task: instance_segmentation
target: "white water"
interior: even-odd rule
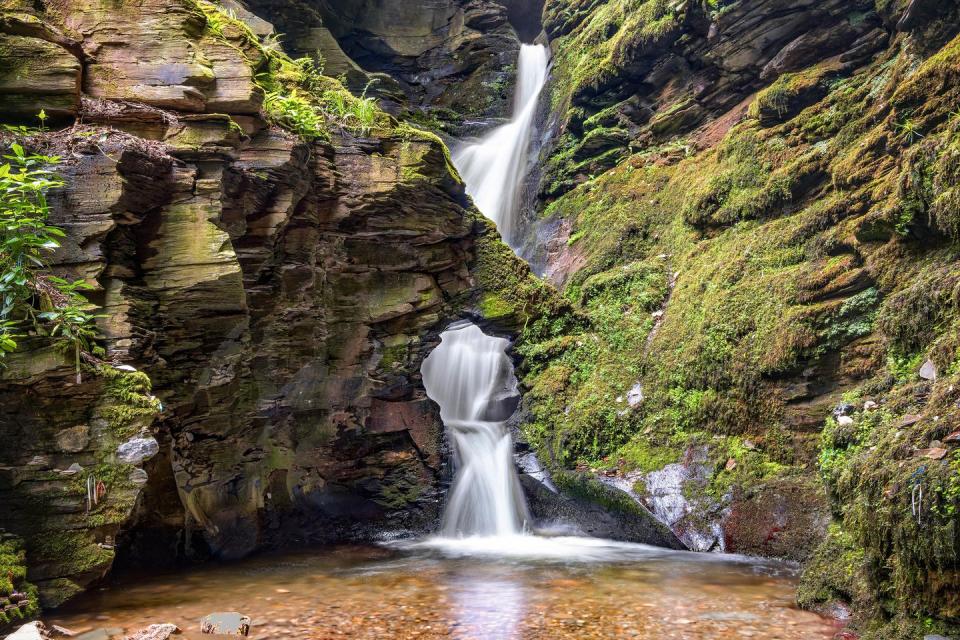
[[[465,323],[450,328],[441,335],[441,343],[423,363],[422,372],[427,394],[440,405],[442,419],[450,434],[454,445],[455,475],[444,514],[441,535],[449,537],[478,536],[509,536],[521,533],[529,517],[514,465],[512,440],[504,423],[516,407],[517,391],[511,363],[505,353],[509,341],[485,335],[476,325]]]
[[[455,151],[453,161],[465,182],[467,192],[481,212],[496,224],[504,241],[512,247],[517,246],[516,223],[521,188],[525,177],[537,103],[547,77],[548,57],[547,47],[540,45],[522,45],[519,56],[512,117],[509,123],[495,129],[482,138]]]

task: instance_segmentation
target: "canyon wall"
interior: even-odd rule
[[[438,518],[444,480],[444,437],[435,404],[424,396],[419,365],[444,326],[473,304],[480,291],[468,268],[475,260],[476,246],[500,243],[470,204],[440,140],[378,112],[368,129],[351,119],[317,124],[295,109],[314,100],[331,110],[346,97],[336,80],[317,74],[316,61],[292,61],[263,43],[272,25],[245,10],[186,0],[150,0],[144,3],[5,3],[0,26],[0,98],[7,121],[35,125],[41,110],[59,130],[8,128],[1,142],[59,158],[55,170],[65,184],[50,194],[51,221],[67,233],[53,260],[54,273],[91,284],[104,353],[86,359],[77,379],[72,351],[63,354],[41,335],[26,335],[0,375],[0,430],[7,444],[0,453],[0,528],[25,540],[30,581],[39,587],[43,605],[57,605],[107,573],[118,555],[123,564],[238,557],[263,546],[351,539],[431,529]],[[509,28],[498,36],[509,59],[516,39]],[[18,610],[13,594],[4,592],[13,613],[33,611],[25,599]],[[15,546],[3,562],[24,562]]]
[[[923,1],[550,1],[543,18],[554,52],[547,121],[553,140],[541,157],[540,206],[529,218],[535,266],[560,288],[572,310],[530,325],[519,341],[529,443],[556,468],[578,469],[632,493],[672,527],[690,547],[809,560],[800,594],[801,604],[852,620],[867,638],[910,638],[957,630],[960,545],[956,525],[960,481],[958,295],[957,115],[960,17],[956,3]]]

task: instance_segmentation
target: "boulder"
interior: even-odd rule
[[[21,626],[13,633],[7,636],[5,640],[50,640],[51,637],[45,625],[39,621],[35,621]]]
[[[535,519],[538,527],[549,531],[558,526],[574,529],[579,534],[622,541],[640,543],[680,550],[687,548],[673,533],[668,526],[660,522],[646,509],[625,492],[582,473],[564,471],[555,473],[551,479],[557,491],[530,475],[522,474],[520,479],[531,513]]]

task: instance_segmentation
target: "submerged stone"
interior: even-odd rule
[[[206,634],[236,635],[245,636],[250,634],[251,618],[238,612],[216,612],[208,615],[201,620],[201,633]]]

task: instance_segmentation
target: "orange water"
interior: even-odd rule
[[[81,632],[104,628],[115,634],[130,632],[156,622],[172,622],[183,628],[185,638],[199,638],[199,618],[214,611],[237,610],[253,618],[253,638],[326,638],[576,639],[607,638],[719,640],[737,638],[807,640],[832,638],[836,625],[793,606],[796,582],[793,568],[781,564],[715,561],[717,556],[614,550],[615,557],[599,561],[453,556],[436,550],[351,546],[261,556],[233,564],[207,565],[185,572],[123,580],[87,594],[50,617],[50,621]]]

